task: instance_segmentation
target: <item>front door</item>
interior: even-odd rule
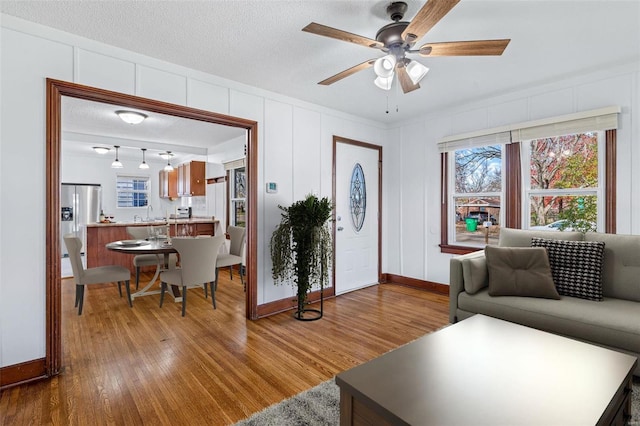
[[[336,220],[335,225],[335,254],[334,273],[335,293],[339,294],[379,283],[380,241],[380,199],[381,159],[382,147],[334,137],[334,196]]]

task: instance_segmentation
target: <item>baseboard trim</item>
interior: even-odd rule
[[[448,295],[449,293],[449,285],[428,281],[392,274],[382,274],[382,278],[381,282],[392,284],[402,285],[410,287],[418,288],[434,292],[439,294]]]
[[[295,296],[290,297],[258,305],[257,308],[257,315],[259,319],[265,317],[297,308],[297,304]],[[324,288],[323,295],[324,301],[335,296],[335,291],[334,287]],[[320,290],[309,293],[308,299],[311,303],[320,301]]]
[[[46,362],[45,358],[42,358],[0,368],[0,390],[2,390],[15,386],[47,378],[48,376],[46,372]]]

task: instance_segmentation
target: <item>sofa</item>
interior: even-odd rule
[[[533,231],[502,228],[497,247],[530,247],[533,241],[554,241],[566,245],[565,241],[592,241],[604,244],[601,268],[602,300],[596,301],[563,295],[556,298],[510,296],[491,296],[489,286],[489,274],[485,250],[450,258],[450,322],[454,323],[479,313],[616,350],[640,358],[640,236],[596,233]],[[640,377],[640,361],[633,374]]]

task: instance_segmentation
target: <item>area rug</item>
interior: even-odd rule
[[[317,386],[267,408],[236,424],[238,426],[322,426],[339,424],[339,389],[334,380],[331,379]],[[632,425],[640,425],[640,380],[636,379],[633,384],[632,411],[632,418],[628,424]]]

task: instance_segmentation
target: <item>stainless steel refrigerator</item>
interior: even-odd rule
[[[64,243],[63,236],[67,234],[72,233],[81,238],[83,245],[83,253],[86,248],[86,225],[89,223],[94,223],[98,222],[101,209],[101,184],[88,184],[62,183],[60,193],[61,216],[60,237],[61,247],[63,256],[67,256],[68,252]]]

